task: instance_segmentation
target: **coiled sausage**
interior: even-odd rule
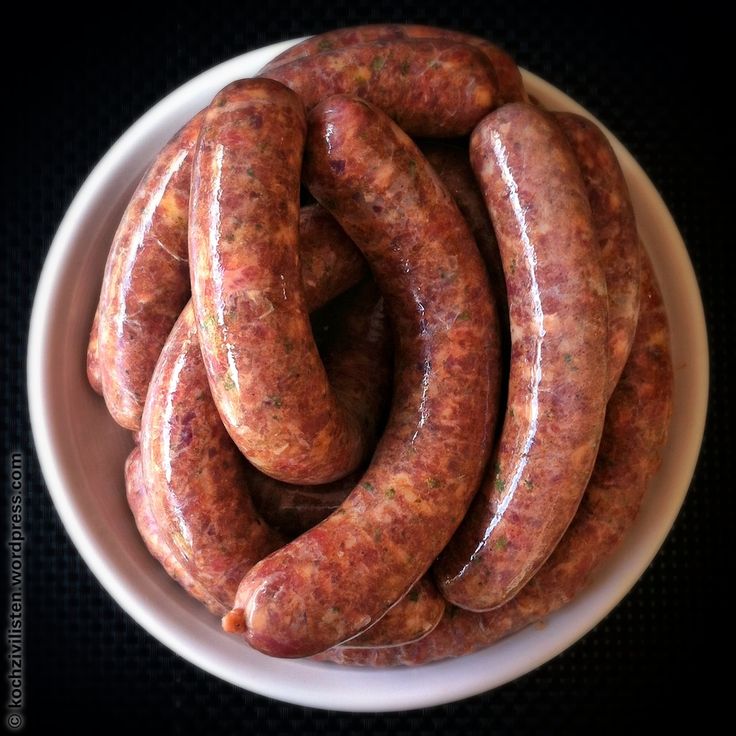
[[[395,335],[394,399],[389,420],[366,474],[341,507],[325,521],[259,563],[241,581],[233,611],[222,621],[226,629],[238,627],[254,647],[272,655],[296,657],[314,654],[354,636],[383,615],[423,575],[459,523],[475,491],[490,448],[498,390],[499,338],[483,264],[468,227],[445,188],[409,137],[371,104],[356,98],[334,96],[311,112],[304,180],[318,201],[327,207],[366,256],[383,295]]]

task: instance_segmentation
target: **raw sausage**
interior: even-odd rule
[[[103,391],[108,410],[118,424],[132,430],[138,430],[149,381],[162,347],[176,319],[189,298],[187,250],[187,214],[191,168],[191,152],[197,139],[201,118],[201,112],[182,128],[161,151],[137,187],[116,232],[107,261],[100,298],[99,341],[98,354]]]
[[[299,183],[306,124],[303,107],[297,96],[281,84],[267,79],[250,79],[230,84],[215,97],[203,122],[194,163],[189,233],[193,301],[202,351],[212,393],[228,432],[249,461],[262,472],[289,483],[326,484],[352,471],[365,459],[369,440],[357,418],[330,385],[314,342],[300,278],[298,244]]]
[[[471,46],[441,39],[395,39],[358,46],[349,46],[298,59],[263,72],[263,76],[278,80],[298,93],[308,111],[321,101],[333,94],[355,94],[377,105],[411,135],[433,137],[453,137],[467,134],[497,103],[497,86],[493,67],[483,53]]]
[[[608,334],[608,394],[612,392],[625,365],[635,334],[639,305],[640,246],[633,208],[623,173],[610,143],[595,123],[577,114],[557,112],[555,117],[572,148],[582,173],[601,250],[601,259],[606,279],[609,303]]]
[[[354,636],[375,622],[423,575],[460,522],[477,487],[490,447],[498,389],[499,338],[483,264],[468,227],[445,188],[409,137],[371,104],[356,98],[336,96],[320,104],[311,114],[304,176],[311,193],[329,209],[365,255],[386,303],[395,338],[394,398],[389,420],[366,474],[341,507],[326,520],[255,566],[241,582],[233,611],[222,620],[225,630],[241,629],[254,648],[278,656],[298,657],[314,654]]]
[[[135,516],[144,540],[173,578],[220,616],[232,606],[237,585],[248,568],[285,540],[264,523],[254,509],[248,490],[248,481],[257,478],[257,471],[251,469],[228,435],[210,393],[200,351],[191,305],[187,305],[164,347],[151,382],[142,423],[143,468],[150,512],[145,509]],[[333,355],[327,361],[351,376],[335,377],[335,385],[342,386],[369,434],[374,438],[390,379],[390,342],[380,297],[371,283],[360,287],[345,308],[344,327],[338,333]],[[303,287],[306,301],[317,306],[327,291],[320,281]],[[265,481],[272,492],[280,492],[277,481]],[[328,285],[334,279],[333,273],[322,272]]]
[[[573,518],[592,470],[603,426],[606,398],[606,364],[607,296],[596,236],[582,179],[571,150],[553,118],[529,104],[512,103],[489,115],[471,136],[471,161],[486,200],[499,243],[507,284],[511,329],[511,359],[507,408],[501,437],[485,479],[466,518],[435,566],[436,579],[444,596],[455,605],[474,611],[490,610],[513,597],[543,564]]]
[[[499,104],[517,101],[524,101],[528,99],[524,89],[520,70],[510,56],[497,46],[484,39],[468,34],[448,29],[418,25],[387,24],[389,25],[365,25],[334,30],[311,37],[290,48],[275,58],[264,67],[263,72],[303,57],[351,46],[369,44],[379,41],[406,38],[438,38],[475,46],[481,50],[491,62],[496,74],[498,85]]]
[[[634,343],[620,380],[608,404],[603,438],[593,474],[575,518],[556,549],[532,580],[508,604],[487,613],[474,613],[450,606],[441,623],[428,637],[410,646],[369,650],[333,649],[316,658],[350,665],[409,666],[467,654],[490,645],[508,635],[544,618],[568,603],[587,585],[596,569],[613,554],[635,519],[650,480],[659,467],[671,417],[673,379],[666,314],[651,266],[644,254],[641,269],[641,307]]]
[[[248,493],[242,457],[228,435],[209,392],[191,305],[186,305],[162,351],[151,381],[143,414],[140,440],[144,481],[159,534],[168,541],[176,560],[199,585],[224,608],[231,606],[240,579],[251,566],[282,544],[282,538],[268,527],[257,514]]]

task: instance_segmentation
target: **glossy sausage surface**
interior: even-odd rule
[[[248,79],[229,85],[217,95],[205,114],[194,162],[190,216],[190,252],[193,301],[203,356],[213,396],[230,436],[253,465],[265,473],[285,482],[318,484],[331,482],[355,469],[365,458],[369,441],[360,422],[330,384],[313,338],[300,273],[298,241],[300,171],[306,124],[303,107],[296,94],[272,79]]]
[[[477,487],[489,451],[498,389],[499,339],[484,267],[467,225],[435,173],[406,134],[377,109],[360,99],[340,96],[331,98],[312,111],[304,178],[313,195],[327,207],[366,256],[386,304],[395,337],[394,399],[387,426],[365,475],[341,507],[325,521],[262,561],[245,576],[226,626],[239,624],[249,642],[257,649],[277,656],[304,657],[349,639],[375,622],[423,575],[460,522]]]
[[[556,549],[534,578],[508,603],[492,611],[478,614],[450,606],[438,627],[423,640],[406,647],[358,650],[337,648],[317,657],[342,664],[379,666],[416,665],[472,653],[549,615],[570,601],[588,584],[595,572],[616,550],[635,519],[650,480],[659,467],[667,436],[672,409],[673,376],[666,314],[649,260],[645,255],[641,270],[641,309],[634,343],[620,380],[608,405],[604,432],[594,472],[575,518]]]
[[[511,356],[507,409],[501,436],[484,481],[460,528],[435,565],[436,579],[445,598],[460,607],[479,612],[505,603],[523,587],[549,556],[574,516],[592,470],[602,432],[606,398],[607,295],[595,231],[583,182],[571,149],[553,118],[529,104],[513,103],[490,114],[475,130],[471,139],[471,161],[489,209],[499,243],[506,280],[511,328]]]
[[[136,189],[116,232],[106,265],[99,305],[98,356],[103,392],[108,409],[117,423],[131,430],[138,430],[149,381],[163,345],[179,314],[189,298],[187,239],[188,209],[192,152],[198,136],[201,118],[201,112],[184,126],[160,152]]]
[[[399,38],[357,46],[345,46],[295,60],[264,71],[262,75],[280,81],[298,93],[308,111],[332,94],[354,94],[371,102],[381,109],[411,135],[434,137],[453,137],[467,134],[497,103],[497,85],[494,69],[482,52],[471,46],[442,39],[403,39]]]
[[[248,492],[244,469],[245,461],[229,437],[210,394],[200,350],[193,310],[186,305],[163,349],[152,378],[143,415],[140,441],[144,482],[147,489],[151,512],[158,525],[158,533],[168,541],[176,560],[197,583],[225,609],[231,606],[240,579],[251,566],[282,544],[283,539],[266,525],[257,513]]]
[[[126,497],[140,535],[150,553],[164,568],[171,578],[184,588],[188,593],[201,602],[216,616],[222,616],[225,611],[225,604],[207,590],[181,561],[171,543],[168,535],[162,532],[162,528],[153,512],[149,495],[144,481],[140,447],[136,446],[127,459],[125,466]]]
[[[483,52],[493,65],[498,82],[499,104],[527,100],[520,71],[511,57],[499,47],[482,38],[450,29],[419,25],[395,24],[377,24],[337,29],[311,37],[291,47],[267,64],[263,71],[270,70],[283,64],[303,57],[351,46],[369,44],[379,41],[406,38],[438,38],[473,45]]]

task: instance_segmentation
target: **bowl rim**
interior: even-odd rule
[[[666,235],[659,250],[646,243],[661,283],[663,273],[678,273],[677,294],[662,288],[670,318],[676,298],[688,304],[688,336],[694,343],[689,367],[691,388],[686,409],[690,430],[688,442],[677,458],[677,482],[668,492],[665,517],[639,548],[635,563],[617,577],[615,591],[598,582],[581,595],[589,597],[586,617],[572,631],[569,625],[552,631],[552,638],[540,635],[540,645],[532,655],[521,656],[514,644],[527,629],[473,655],[414,668],[375,670],[290,660],[293,676],[262,676],[248,668],[234,668],[212,660],[206,645],[189,641],[171,628],[134,586],[128,584],[95,542],[95,530],[86,525],[55,449],[47,376],[52,360],[43,350],[50,334],[56,292],[62,287],[59,278],[81,222],[93,215],[97,190],[121,167],[132,149],[166,121],[176,121],[180,112],[190,106],[195,93],[224,86],[220,81],[240,78],[244,66],[258,68],[302,38],[265,46],[235,57],[201,73],[171,92],[131,125],[100,160],[80,188],[63,217],[44,262],[33,303],[27,351],[27,388],[32,432],[42,473],[55,507],[72,542],[101,585],[134,620],[175,653],[204,670],[235,685],[266,696],[306,706],[357,712],[406,710],[443,704],[481,693],[511,681],[554,658],[597,625],[630,590],[654,558],[670,530],[685,499],[699,455],[706,419],[709,385],[708,342],[704,311],[697,282],[684,242],[667,207],[648,176],[621,143],[595,117],[554,86],[525,70],[521,71],[531,92],[541,98],[554,98],[564,109],[584,114],[599,124],[611,141],[628,179],[633,176],[658,218],[658,225]],[[314,682],[326,667],[338,674],[331,682],[351,682],[354,674],[357,685],[347,695]],[[499,674],[483,657],[491,650],[502,651],[509,662]],[[577,599],[547,620],[548,633],[575,604]],[[463,669],[474,676],[448,677],[448,673],[462,674]]]

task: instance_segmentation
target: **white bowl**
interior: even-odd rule
[[[670,319],[675,373],[675,400],[671,431],[662,466],[651,486],[639,517],[619,552],[599,571],[590,587],[572,603],[548,619],[546,627],[531,627],[471,656],[410,669],[366,670],[305,661],[270,659],[221,631],[219,621],[171,581],[143,545],[126,504],[122,464],[132,445],[131,435],[114,424],[100,398],[87,385],[85,369],[86,345],[108,248],[126,202],[148,162],[176,129],[208,103],[218,90],[235,79],[251,76],[266,62],[295,42],[287,42],[252,51],[215,67],[185,84],[152,108],[120,138],[94,169],[73,201],[56,234],[42,272],[33,307],[28,352],[28,385],[31,420],[38,456],[54,504],[74,544],[101,584],[141,626],[182,657],[220,678],[257,693],[301,705],[351,711],[388,711],[437,705],[474,695],[505,683],[548,661],[589,631],[623,598],[655,556],[681,507],[695,467],[704,428],[708,388],[708,350],[702,302],[687,251],[668,210],[647,176],[621,144],[611,137],[631,190],[641,232],[654,263]],[[532,74],[524,73],[529,91],[550,108],[586,112],[563,93]]]

